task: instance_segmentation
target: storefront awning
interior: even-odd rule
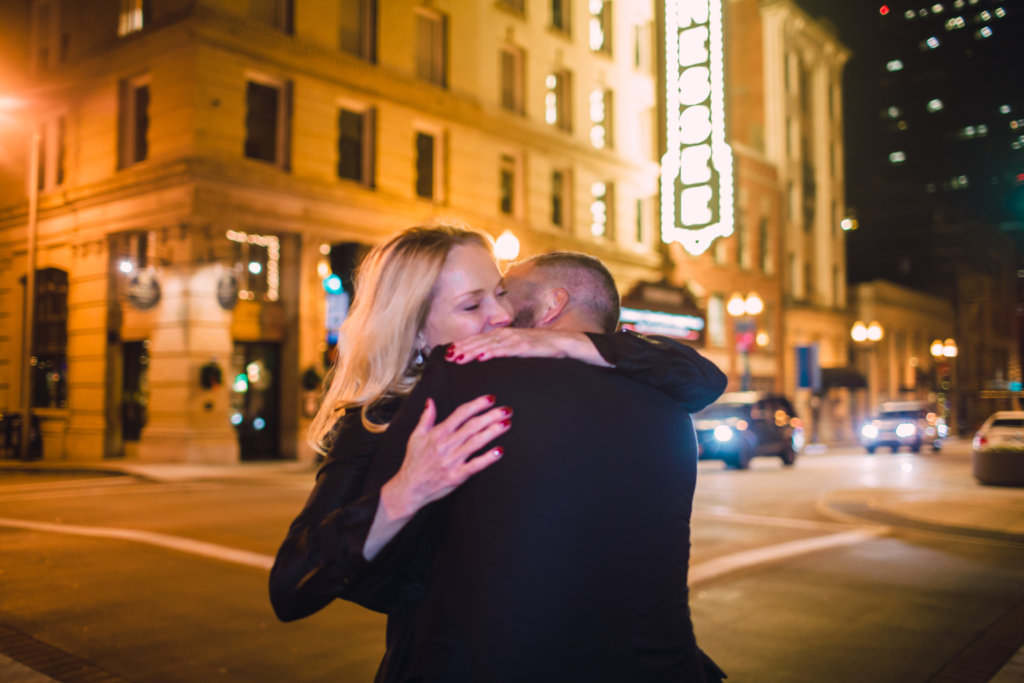
[[[826,389],[831,387],[862,388],[866,388],[866,381],[863,375],[858,371],[852,368],[846,367],[841,367],[837,368],[821,368],[822,387]]]

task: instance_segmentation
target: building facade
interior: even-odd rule
[[[608,264],[625,292],[634,282],[662,280],[664,262],[657,246],[657,94],[654,3],[315,0],[34,0],[24,3],[26,80],[15,94],[23,106],[0,131],[7,160],[0,174],[0,315],[32,334],[0,336],[0,407],[20,409],[25,385],[46,432],[45,456],[90,459],[127,456],[144,460],[226,462],[257,458],[311,457],[303,438],[346,293],[322,284],[332,270],[346,284],[352,263],[368,246],[409,225],[451,217],[495,234],[512,231],[526,254],[557,247],[595,253]],[[39,136],[38,154],[23,151],[34,129]]]

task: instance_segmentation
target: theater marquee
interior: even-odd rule
[[[667,0],[665,20],[666,32],[666,152],[662,160],[661,181],[662,239],[666,242],[678,241],[691,254],[702,254],[716,238],[732,234],[734,221],[732,152],[725,139],[724,92],[724,63],[722,0]]]

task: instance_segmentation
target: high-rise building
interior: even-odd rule
[[[850,6],[856,54],[848,90],[850,131],[849,195],[860,228],[849,235],[849,273],[853,283],[884,279],[946,298],[955,308],[955,339],[960,350],[951,386],[962,427],[969,428],[982,420],[993,406],[979,398],[986,389],[1006,389],[1010,380],[1020,380],[1017,276],[1024,219],[1024,96],[1013,70],[1024,56],[1024,9],[1017,3],[994,0],[946,0],[922,2],[902,1]]]
[[[27,378],[50,456],[234,462],[240,458],[293,457],[303,452],[303,425],[314,405],[333,329],[343,315],[350,265],[367,246],[400,229],[437,217],[453,217],[494,234],[514,232],[525,254],[553,248],[584,250],[603,258],[622,285],[661,279],[663,260],[657,246],[658,149],[654,2],[478,0],[25,0],[4,3],[25,50],[4,50],[0,75],[26,74],[21,84],[3,80],[3,105],[23,104],[0,121],[0,319],[8,321],[0,335],[0,408],[20,410]],[[34,129],[40,143],[26,153]]]

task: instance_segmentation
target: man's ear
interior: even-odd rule
[[[570,298],[567,290],[560,287],[556,287],[547,291],[544,295],[537,326],[542,327],[548,326],[558,319],[565,311],[568,306]]]

